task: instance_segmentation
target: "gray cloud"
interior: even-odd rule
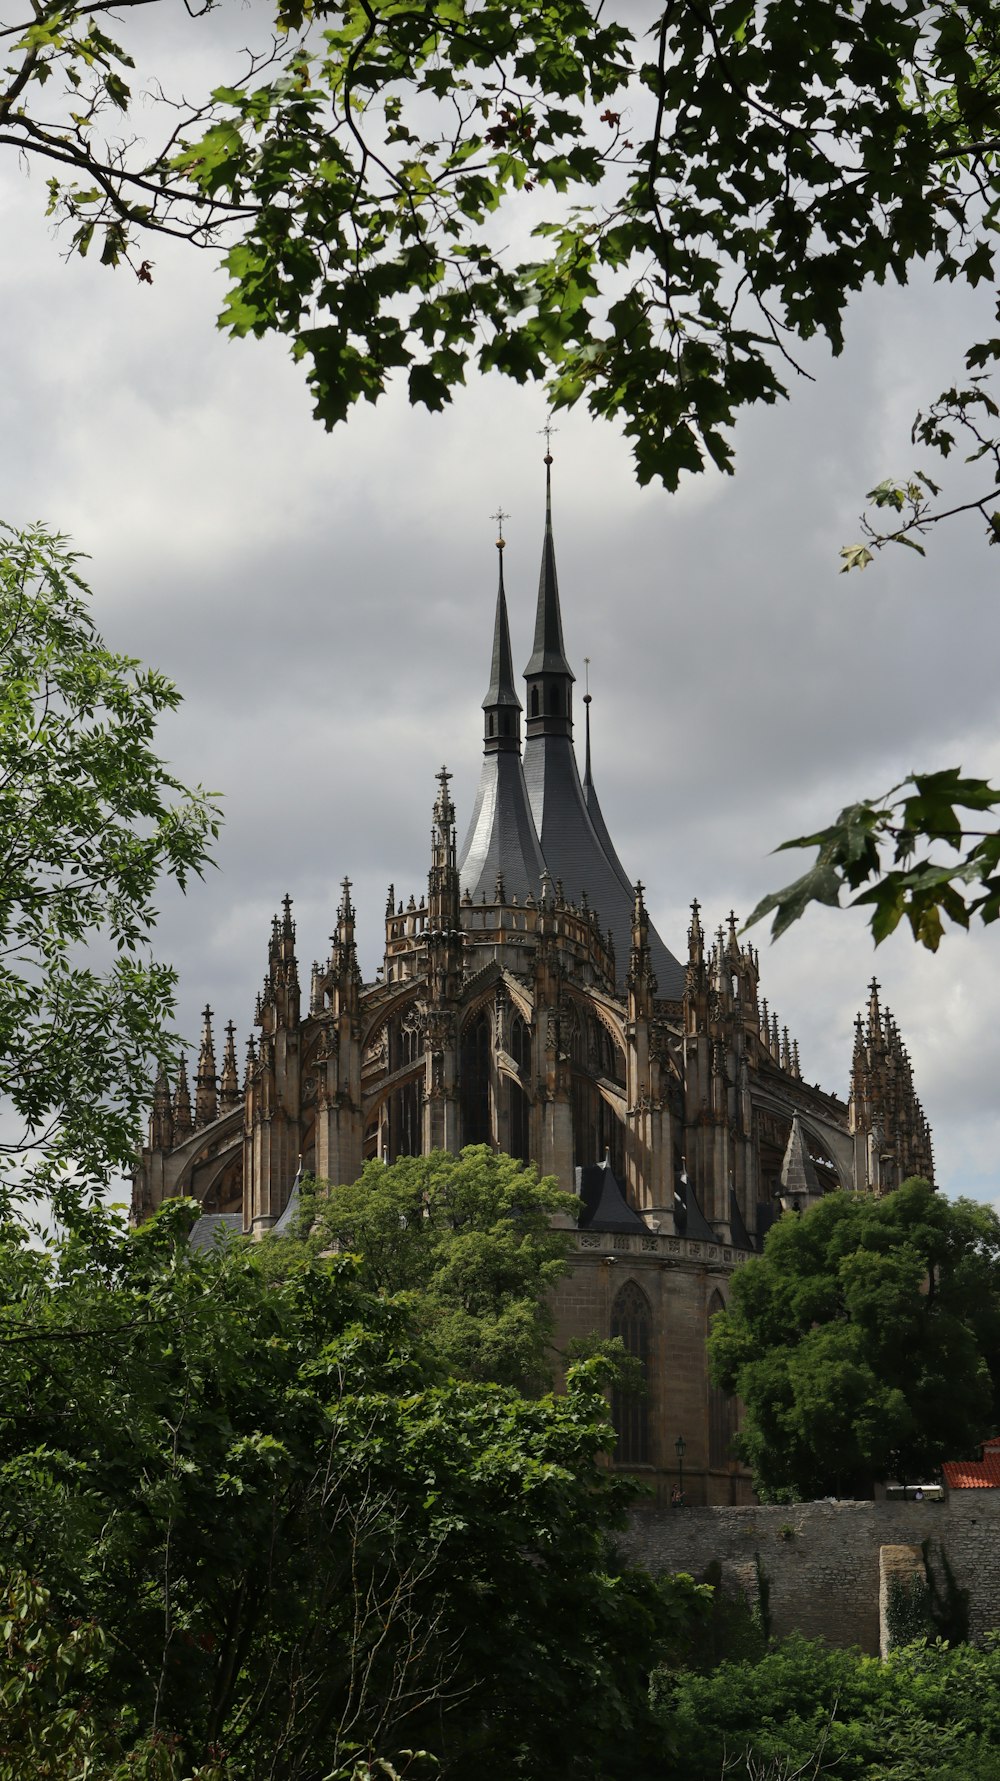
[[[42,217],[41,179],[0,168],[5,251],[0,288],[6,356],[0,397],[6,518],[49,517],[90,553],[97,617],[110,642],[171,672],[187,700],[161,739],[179,774],[223,792],[227,818],[216,870],[184,898],[165,889],[158,947],[180,970],[182,1023],[193,1037],[206,1000],[246,1038],[273,910],[286,888],[296,899],[302,970],[326,948],[343,873],[354,881],[365,970],[376,965],[387,882],[418,895],[426,873],[434,770],[446,759],[462,825],[476,789],[495,582],[492,510],[509,508],[507,578],[516,666],[529,654],[542,515],[541,396],[491,379],[473,382],[442,418],[409,412],[398,390],[329,438],[311,421],[304,381],[279,342],[230,344],[212,326],[224,286],[207,259],[158,242],[153,289],[89,263],[64,263]],[[837,546],[856,535],[860,497],[885,472],[911,468],[911,411],[950,378],[983,305],[920,280],[903,293],[869,293],[856,306],[841,362],[814,350],[791,403],[748,418],[738,430],[738,477],[707,476],[673,497],[634,485],[624,441],[580,415],[561,417],[555,445],[556,538],[568,649],[580,680],[591,656],[596,783],[624,863],[647,883],[650,908],[672,948],[682,951],[692,895],[713,925],[796,872],[796,856],[768,857],[777,842],[830,818],[843,803],[929,762],[997,772],[997,614],[990,557],[973,525],[936,539],[928,560],[890,551],[864,577],[838,575]],[[845,1091],[854,1016],[874,968],[907,1038],[948,1188],[1000,1197],[995,1104],[997,943],[993,933],[949,938],[933,960],[900,935],[874,955],[860,914],[816,913],[773,949],[760,933],[764,990],[800,1041],[806,1075]]]

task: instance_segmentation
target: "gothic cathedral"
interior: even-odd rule
[[[168,1195],[192,1195],[204,1208],[194,1238],[207,1242],[220,1225],[259,1235],[286,1220],[301,1171],[332,1182],[355,1181],[364,1161],[483,1143],[534,1163],[581,1200],[574,1263],[558,1292],[558,1347],[574,1336],[618,1334],[646,1371],[646,1395],[615,1405],[618,1463],[668,1492],[680,1465],[691,1502],[748,1501],[748,1480],[728,1452],[737,1408],[707,1381],[704,1337],[737,1265],[760,1245],[772,1219],[837,1187],[882,1194],[913,1173],[933,1178],[930,1136],[902,1040],[873,983],[865,1018],[858,1016],[848,1102],[802,1080],[797,1046],[760,996],[758,952],[740,941],[733,914],[708,945],[695,902],[683,965],[661,940],[619,859],[597,797],[591,767],[588,696],[584,776],[574,753],[573,672],[565,654],[551,517],[551,458],[547,456],[545,524],[533,646],[522,701],[514,681],[500,539],[499,577],[478,797],[460,850],[447,771],[439,772],[427,892],[386,902],[384,961],[370,983],[358,967],[350,886],[345,879],[329,958],[313,965],[308,1010],[303,1014],[290,899],[273,922],[266,975],[240,1085],[232,1022],[227,1027],[220,1073],[207,1009],[192,1102],[187,1077],[157,1080],[148,1138],[134,1181],[133,1216],[143,1219]]]

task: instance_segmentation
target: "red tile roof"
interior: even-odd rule
[[[951,1489],[1000,1489],[1000,1452],[994,1449],[979,1461],[961,1461],[945,1462],[941,1468],[946,1485]]]

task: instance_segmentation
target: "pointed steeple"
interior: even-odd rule
[[[552,525],[551,496],[551,452],[547,450],[545,458],[546,474],[546,507],[533,650],[525,671],[528,694],[528,736],[547,734],[572,735],[572,686],[575,678],[566,656],[563,637]]]
[[[196,1079],[195,1110],[195,1125],[200,1127],[214,1120],[218,1113],[216,1066],[212,1025],[212,1010],[207,1005],[203,1012],[203,1024]]]
[[[483,704],[485,719],[484,745],[487,752],[512,751],[520,752],[520,715],[522,707],[515,687],[504,580],[504,555],[505,541],[501,531],[497,544],[499,564],[498,585],[489,686]]]
[[[597,805],[592,779],[586,791],[581,781],[572,740],[572,689],[574,677],[564,650],[551,517],[551,453],[546,453],[546,513],[533,654],[526,669],[527,709],[524,778],[539,845],[553,879],[562,881],[567,902],[579,904],[584,890],[613,933],[619,983],[624,983],[631,946],[633,899],[631,882],[616,855]],[[661,998],[680,1000],[684,989],[684,972],[651,924],[648,941]]]
[[[539,891],[544,863],[529,803],[520,756],[520,702],[514,687],[503,572],[504,542],[502,535],[497,540],[499,575],[489,689],[484,700],[484,753],[475,805],[457,865],[462,895],[476,901],[481,895],[492,898],[498,874],[502,874],[509,892],[523,899]]]

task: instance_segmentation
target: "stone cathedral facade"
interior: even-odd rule
[[[648,1476],[661,1494],[682,1478],[689,1501],[746,1501],[749,1485],[728,1452],[737,1408],[707,1381],[704,1337],[737,1265],[758,1247],[775,1215],[803,1208],[833,1186],[882,1194],[913,1173],[933,1176],[930,1136],[900,1034],[872,984],[865,1016],[858,1017],[847,1101],[803,1080],[797,1047],[761,995],[758,952],[740,940],[734,915],[708,940],[695,902],[682,963],[649,922],[641,886],[624,872],[597,798],[591,761],[588,695],[584,775],[574,749],[574,675],[564,649],[551,514],[551,458],[546,459],[546,517],[534,636],[521,699],[513,672],[501,542],[479,790],[462,847],[445,769],[438,774],[427,882],[402,899],[389,887],[383,959],[373,981],[364,981],[356,950],[351,887],[345,878],[328,958],[314,965],[304,999],[290,898],[275,918],[242,1081],[230,1022],[219,1062],[207,1009],[192,1100],[186,1073],[174,1085],[161,1075],[134,1187],[134,1217],[146,1217],[167,1195],[190,1194],[202,1202],[202,1239],[217,1221],[257,1235],[282,1224],[301,1170],[334,1183],[355,1181],[364,1161],[483,1143],[535,1163],[581,1199],[575,1260],[557,1295],[558,1348],[573,1336],[618,1334],[643,1363],[648,1388],[642,1398],[615,1402],[619,1464]]]

